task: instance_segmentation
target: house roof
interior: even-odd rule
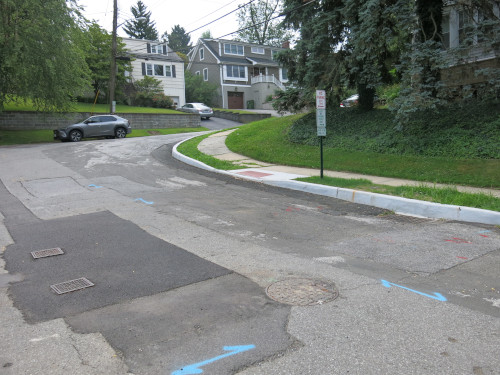
[[[275,66],[279,66],[279,64],[275,61],[270,59],[260,58],[250,57],[246,57],[246,59],[252,63],[254,65],[260,65]]]
[[[190,58],[188,69],[190,69],[193,62],[192,57],[197,54],[200,48],[204,48],[212,54],[219,64],[234,64],[247,66],[256,65],[274,66],[278,67],[279,65],[275,60],[257,57],[238,57],[228,56],[224,54],[220,55],[208,42],[225,43],[235,43],[248,46],[258,46],[270,48],[274,50],[283,50],[284,48],[260,45],[252,43],[248,43],[221,39],[206,39],[200,38],[197,43],[188,54]]]
[[[183,62],[183,61],[175,52],[171,52],[170,51],[168,55],[154,54],[145,54],[130,52],[127,53],[127,54],[137,59],[147,60],[152,61],[162,61],[179,62]]]
[[[226,63],[242,65],[252,65],[251,61],[250,63],[247,58],[244,58],[232,57],[223,56],[219,58],[221,62]]]
[[[171,49],[166,42],[145,40],[145,39],[122,38],[125,43],[126,49],[125,53],[130,56],[139,59],[158,61],[183,62],[184,60],[178,56],[176,52]],[[149,44],[166,45],[168,54],[165,55],[161,54],[150,53],[146,53],[146,46]],[[139,47],[140,45],[145,47]]]

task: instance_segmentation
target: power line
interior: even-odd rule
[[[226,4],[212,12],[187,25],[188,26],[194,24],[199,21],[215,13],[224,8],[237,1],[239,0],[232,0],[231,2]]]
[[[222,16],[204,25],[193,30],[188,32],[187,34],[189,34],[200,29],[213,23],[231,14],[248,5],[255,1],[256,0],[252,0],[247,3]]]
[[[260,22],[260,23],[249,26],[235,31],[221,36],[214,39],[219,39],[239,32],[259,26],[265,23],[280,17],[282,17],[295,11],[311,4],[318,1],[319,0],[310,0],[308,2],[288,11],[281,13],[275,17],[272,18],[268,20]]]

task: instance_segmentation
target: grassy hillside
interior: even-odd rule
[[[423,111],[414,113],[410,123],[400,131],[395,129],[393,114],[387,109],[376,110],[369,112],[361,112],[356,108],[337,108],[327,111],[327,136],[324,144],[328,147],[349,151],[359,151],[393,155],[405,155],[459,158],[469,158],[500,159],[500,102],[487,103],[471,102],[466,106],[454,106],[434,111]],[[319,141],[316,135],[316,123],[315,112],[305,116],[293,124],[288,133],[289,142],[307,145],[317,145]]]
[[[324,168],[328,170],[345,171],[378,176],[401,178],[427,182],[500,188],[499,127],[499,117],[477,121],[473,119],[468,120],[468,125],[458,126],[455,131],[445,122],[448,132],[441,128],[433,129],[433,125],[421,120],[420,134],[416,129],[399,135],[395,129],[389,112],[376,110],[364,115],[354,110],[338,109],[330,112],[328,119],[326,146],[324,150]],[[320,155],[314,114],[309,114],[267,119],[240,127],[227,138],[226,145],[233,151],[263,161],[285,165],[320,168]],[[409,134],[406,140],[403,134]],[[454,147],[462,148],[458,152]],[[469,150],[474,145],[474,151]]]

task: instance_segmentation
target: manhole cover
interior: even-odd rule
[[[269,286],[266,291],[267,295],[272,299],[278,302],[291,305],[305,306],[321,304],[332,301],[338,297],[338,292],[334,283],[317,280],[307,279],[289,279],[277,282]]]
[[[72,280],[57,284],[53,285],[51,285],[51,288],[58,294],[62,294],[71,292],[89,287],[94,286],[92,282],[85,278],[80,278],[78,279]]]
[[[47,249],[39,250],[31,252],[31,256],[32,255],[34,259],[36,259],[53,256],[64,254],[64,253],[61,248],[54,248],[50,249]]]

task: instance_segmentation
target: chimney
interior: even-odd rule
[[[282,43],[282,48],[289,49],[290,47],[290,41],[286,41]]]

